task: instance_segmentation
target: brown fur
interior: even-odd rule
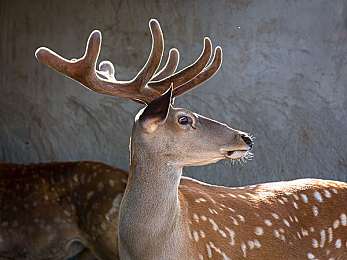
[[[119,247],[121,259],[280,259],[347,259],[347,183],[312,179],[305,179],[288,182],[269,183],[246,187],[231,188],[209,185],[190,179],[181,177],[183,167],[187,166],[208,164],[226,158],[224,151],[245,151],[247,145],[241,138],[244,134],[225,125],[198,115],[184,109],[174,107],[170,105],[166,121],[158,123],[156,117],[164,117],[156,112],[152,117],[146,112],[146,125],[141,122],[142,109],[136,117],[131,140],[131,161],[129,182],[120,208],[119,227]],[[190,124],[181,125],[178,119],[182,116],[189,116]],[[159,98],[165,103],[168,93]],[[143,128],[150,127],[155,130],[149,131]],[[151,103],[144,111],[148,108],[152,110]],[[167,113],[164,108],[161,113]]]
[[[31,164],[27,165],[0,163],[0,257],[11,259],[66,259],[81,251],[82,259],[90,259],[90,253],[86,252],[90,250],[94,256],[100,259],[118,259],[117,233],[118,229],[118,210],[121,196],[125,189],[127,173],[123,171],[101,163],[93,162],[69,162],[63,163]],[[116,205],[112,204],[117,197]]]

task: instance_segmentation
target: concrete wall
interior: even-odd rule
[[[133,118],[141,106],[129,100],[97,94],[89,91],[38,62],[34,57],[35,48],[46,45],[67,58],[82,56],[89,33],[96,28],[103,32],[103,41],[101,59],[109,59],[116,65],[118,79],[131,79],[146,61],[151,43],[148,25],[149,18],[158,18],[163,30],[167,51],[172,47],[177,47],[181,54],[180,69],[192,62],[200,55],[204,36],[210,36],[214,45],[223,46],[224,58],[222,68],[216,76],[204,85],[177,99],[177,104],[255,135],[254,159],[243,166],[223,161],[215,165],[185,168],[185,174],[207,182],[234,186],[269,181],[309,177],[327,178],[347,181],[347,5],[345,0],[257,1],[253,0],[217,1],[115,1],[109,0],[57,1],[0,0],[1,37],[0,46],[0,160],[22,163],[54,161],[94,160],[104,162],[127,170],[129,158],[128,145]]]

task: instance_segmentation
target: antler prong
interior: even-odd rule
[[[191,80],[180,86],[176,87],[173,91],[173,97],[176,97],[196,87],[206,81],[214,75],[219,69],[221,65],[222,61],[222,51],[221,47],[217,46],[215,50],[213,59],[211,63],[201,72],[194,78]]]
[[[158,81],[163,79],[173,74],[176,70],[178,66],[179,60],[179,53],[177,49],[176,48],[172,48],[169,53],[169,56],[167,62],[163,68],[162,69],[162,70],[157,73],[152,77],[151,81]]]
[[[94,72],[96,67],[96,63],[98,59],[100,51],[102,38],[101,33],[100,31],[96,30],[94,30],[90,35],[87,44],[84,56],[77,62],[80,62],[82,67],[90,73]]]
[[[140,89],[143,89],[153,76],[160,64],[163,52],[164,46],[164,44],[162,32],[159,24],[157,20],[153,19],[151,19],[149,23],[151,33],[152,37],[152,48],[148,59],[145,65],[144,66],[133,80],[133,83],[140,86]]]

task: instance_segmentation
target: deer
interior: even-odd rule
[[[19,164],[0,162],[0,260],[17,259],[43,259],[48,260],[67,259],[76,255],[80,260],[95,259],[119,259],[118,248],[118,215],[121,198],[124,192],[128,176],[127,172],[99,162],[82,161],[78,162],[65,162],[26,164]]]
[[[118,259],[118,220],[119,204],[126,186],[127,172],[117,169],[105,164],[94,162],[47,163],[31,164],[17,164],[0,162],[0,176],[4,181],[0,183],[0,260],[7,259],[66,259],[78,254],[78,259]],[[152,81],[163,79],[174,73],[177,69],[179,58],[179,51],[173,48],[163,69],[156,74]],[[200,58],[184,71],[196,73],[202,70],[208,61],[211,47],[209,39],[205,39],[205,47]],[[102,62],[100,66],[100,71],[96,71],[97,75],[104,78],[114,77],[114,66],[108,62]],[[207,75],[199,80],[207,80],[206,76],[212,73],[218,65],[218,59],[207,72],[203,72]],[[21,210],[26,215],[25,219],[17,213]],[[189,81],[189,78],[179,78],[175,75],[181,81]],[[97,37],[97,32],[93,32],[91,37]],[[49,237],[46,241],[42,240],[43,237]],[[186,77],[183,72],[179,72],[182,76]],[[154,98],[149,95],[148,100]],[[41,214],[42,210],[48,214]],[[36,53],[42,53],[43,49]],[[134,98],[133,101],[140,102]],[[40,234],[34,237],[33,234]],[[156,44],[160,45],[156,39]],[[163,83],[167,84],[167,80]],[[151,94],[159,96],[155,93]]]
[[[44,46],[36,51],[36,57],[43,63],[66,76],[78,82],[88,89],[98,93],[127,98],[143,103],[144,107],[135,116],[130,142],[130,169],[128,181],[120,206],[118,224],[118,242],[120,259],[331,259],[347,259],[347,184],[341,181],[314,179],[309,178],[287,181],[257,184],[243,187],[226,187],[207,184],[197,180],[182,176],[183,167],[212,164],[224,159],[235,161],[250,156],[253,145],[253,141],[249,134],[185,109],[174,106],[175,98],[193,89],[213,76],[218,70],[222,61],[222,50],[219,46],[215,48],[211,63],[212,49],[211,41],[205,37],[204,50],[195,63],[177,72],[157,71],[163,55],[164,43],[161,28],[157,20],[152,19],[149,23],[152,39],[152,48],[146,63],[134,79],[127,81],[116,80],[114,66],[109,60],[101,62],[97,71],[96,66],[101,47],[101,33],[95,30],[89,37],[85,53],[80,59],[67,60]],[[179,54],[176,50],[171,50],[171,54]]]

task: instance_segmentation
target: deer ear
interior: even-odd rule
[[[141,126],[146,133],[152,133],[156,130],[159,125],[165,123],[169,110],[171,102],[172,102],[172,91],[173,87],[171,84],[171,87],[163,94],[155,99],[145,108],[143,112],[140,116],[139,118],[139,122]]]

